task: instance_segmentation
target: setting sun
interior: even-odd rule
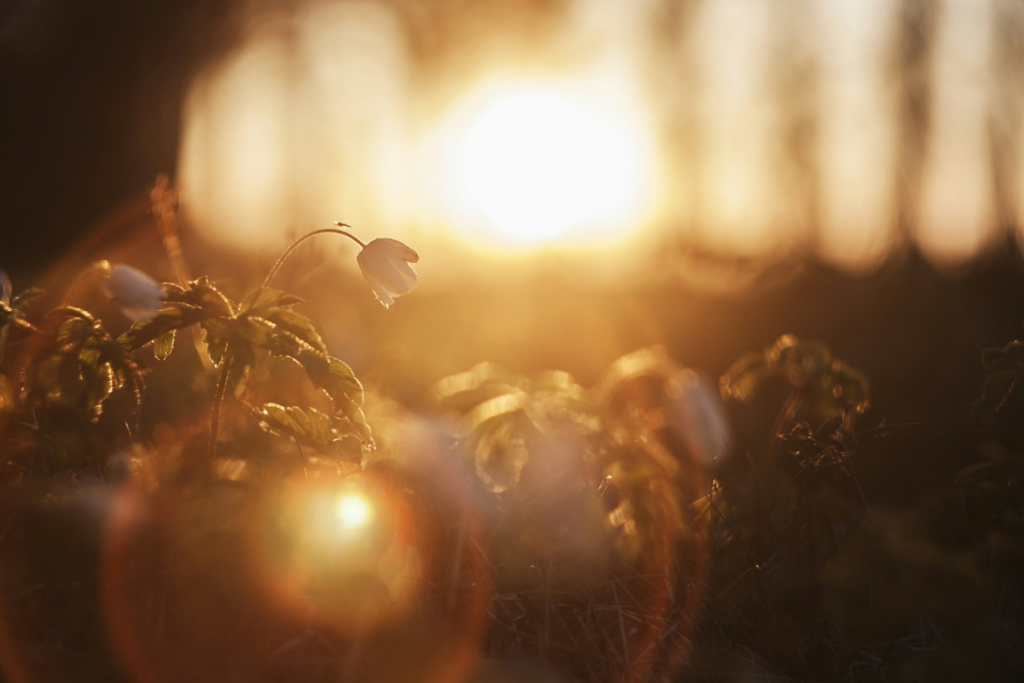
[[[342,497],[339,502],[337,510],[339,518],[343,526],[350,529],[354,529],[364,526],[370,519],[372,512],[370,507],[366,500],[358,495],[349,494]]]
[[[449,187],[449,200],[475,233],[483,227],[504,243],[537,244],[555,241],[573,231],[624,232],[633,229],[642,218],[646,190],[650,180],[648,148],[638,127],[619,112],[596,102],[553,90],[528,89],[508,91],[479,103],[468,116],[453,145],[454,156]]]

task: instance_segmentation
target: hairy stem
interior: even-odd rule
[[[354,241],[362,247],[367,245],[350,233],[339,228],[342,227],[350,228],[352,226],[338,222],[334,224],[341,227],[337,228],[328,228],[315,230],[304,235],[295,240],[282,254],[271,269],[263,283],[261,288],[266,288],[278,272],[284,262],[299,245],[308,239],[320,234],[330,233],[343,235]]]
[[[191,279],[191,274],[178,237],[177,202],[177,194],[171,187],[167,175],[161,174],[157,178],[150,193],[153,214],[156,218],[164,247],[178,284],[184,288]]]
[[[151,205],[168,259],[172,267],[178,285],[185,288],[192,279],[191,271],[185,258],[178,235],[177,193],[171,186],[168,177],[164,174],[159,174],[150,192]],[[207,372],[212,371],[213,365],[209,357],[203,350],[203,342],[200,331],[196,326],[190,326],[189,333],[192,344],[200,361]]]
[[[208,451],[211,466],[216,461],[219,430],[227,388],[228,380],[233,362],[232,351],[229,344],[225,350],[218,378],[212,410],[210,436]]]

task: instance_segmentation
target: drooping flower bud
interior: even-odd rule
[[[400,241],[389,238],[377,238],[365,245],[357,256],[357,262],[364,277],[371,287],[378,300],[387,308],[394,303],[394,298],[411,292],[417,284],[417,274],[410,264],[418,262],[419,256],[415,251]]]
[[[114,302],[118,303],[124,315],[133,321],[149,319],[162,308],[162,288],[157,282],[140,270],[124,264],[116,264],[103,283],[103,290]]]

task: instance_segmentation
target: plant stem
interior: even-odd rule
[[[285,250],[271,269],[263,283],[261,289],[268,287],[270,283],[290,254],[303,242],[310,238],[320,234],[330,233],[343,235],[354,241],[362,247],[367,245],[350,233],[339,228],[326,228],[312,231],[298,238]],[[348,228],[352,226],[337,221],[335,225]]]
[[[164,174],[160,174],[151,190],[150,195],[153,213],[156,218],[164,247],[178,283],[180,287],[185,287],[191,279],[191,274],[178,237],[177,204],[177,194],[171,187],[168,177]]]
[[[164,174],[159,174],[150,192],[151,208],[157,222],[163,245],[179,286],[186,288],[192,279],[191,272],[185,257],[178,235],[177,192],[171,188],[169,178]],[[198,327],[190,325],[189,334],[197,355],[207,373],[213,369],[212,361],[203,351],[203,342]]]
[[[208,450],[211,466],[217,456],[217,448],[220,422],[227,390],[228,379],[233,361],[232,349],[229,343],[224,353],[216,388],[211,423],[210,440]],[[271,269],[260,288],[264,289],[268,287],[273,278],[277,274],[284,262],[299,245],[308,239],[320,234],[331,233],[343,235],[354,241],[362,247],[367,245],[353,235],[339,227],[352,227],[337,221],[338,228],[329,228],[314,230],[293,241],[277,260]]]
[[[109,274],[111,270],[110,262],[102,260],[92,264],[87,268],[80,272],[76,278],[68,288],[63,298],[62,307],[66,307],[71,303],[72,296],[80,285],[90,276],[96,274]]]
[[[49,411],[49,398],[44,398],[42,402],[40,413],[37,424],[38,430],[36,448],[30,460],[29,469],[29,474],[34,474],[35,464],[35,457],[38,453],[45,469],[46,463],[46,443],[48,435]]]
[[[802,406],[803,402],[802,392],[798,389],[794,389],[787,399],[772,428],[766,448],[765,461],[763,465],[764,472],[768,472],[775,462],[783,431],[793,420]]]
[[[220,423],[227,389],[228,379],[233,361],[232,351],[229,344],[225,350],[217,382],[211,420],[210,440],[208,450],[211,467],[216,459]]]

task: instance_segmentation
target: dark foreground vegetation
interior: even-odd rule
[[[853,279],[811,266],[757,294],[708,295],[665,283],[601,293],[573,291],[550,272],[514,291],[482,288],[399,302],[408,308],[368,322],[363,346],[329,339],[330,308],[287,293],[297,270],[270,284],[245,268],[163,286],[158,310],[132,325],[101,289],[112,270],[78,263],[82,277],[65,276],[70,292],[38,296],[17,284],[0,309],[4,340],[0,412],[0,670],[8,681],[788,680],[839,681],[1017,680],[1024,670],[1024,489],[1024,347],[1012,340],[1024,315],[1023,279],[1017,258],[1004,255],[957,279],[939,275],[913,258],[867,279]],[[488,357],[488,332],[504,325],[520,329]],[[155,193],[155,217],[166,238],[174,209]],[[365,387],[335,348],[352,351]],[[326,271],[356,298],[355,280]],[[516,296],[534,303],[516,313]],[[153,272],[175,272],[162,259]]]

